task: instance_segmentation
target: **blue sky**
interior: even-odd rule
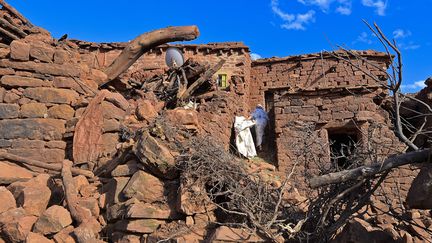
[[[48,30],[57,38],[66,33],[72,38],[98,42],[108,42],[127,41],[146,31],[169,26],[196,24],[200,28],[201,36],[192,43],[200,43],[230,41],[242,41],[251,48],[251,52],[262,57],[283,56],[315,52],[335,49],[334,45],[344,45],[352,49],[371,49],[382,50],[381,46],[362,22],[362,19],[379,24],[388,37],[395,38],[403,54],[405,87],[403,91],[412,92],[420,89],[425,79],[432,75],[432,22],[430,15],[432,0],[260,0],[228,0],[208,1],[198,0],[166,1],[127,0],[123,1],[97,0],[54,1],[50,0],[26,1],[20,0],[7,1],[35,24]]]

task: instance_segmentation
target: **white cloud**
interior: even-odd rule
[[[398,47],[401,49],[406,50],[415,50],[421,47],[422,46],[411,41],[407,43],[400,42],[402,43],[398,43]]]
[[[263,58],[262,57],[262,56],[256,53],[251,53],[250,55],[252,60],[255,60]]]
[[[379,15],[381,16],[385,16],[385,11],[387,7],[387,0],[386,1],[380,0],[362,0],[362,5],[366,6],[367,7],[371,7],[375,8],[375,12]]]
[[[315,22],[315,16],[314,18],[315,12],[314,10],[309,10],[307,13],[303,14],[297,14],[295,20],[281,25],[282,28],[287,29],[302,30],[306,30],[305,25],[306,25],[312,22]]]
[[[374,42],[369,38],[371,37],[368,33],[364,32],[360,33],[360,34],[354,42],[353,40],[353,44],[360,43],[372,44]]]
[[[337,2],[338,6],[335,11],[335,12],[339,13],[343,15],[350,15],[352,11],[351,12],[352,4],[352,0],[296,0],[300,3],[305,4],[303,5],[315,6],[319,7],[322,12],[328,13],[332,4]]]
[[[292,21],[295,19],[295,15],[293,14],[289,14],[284,12],[279,8],[279,4],[278,0],[272,0],[271,3],[272,11],[281,18],[285,21],[291,22]]]
[[[413,41],[409,41],[405,39],[413,34],[410,32],[412,31],[400,29],[397,29],[393,31],[393,38],[399,40],[397,44],[398,48],[402,50],[415,50],[421,47],[422,46],[418,44]]]
[[[329,9],[330,5],[334,0],[299,0],[297,1],[305,5],[315,5],[322,9],[323,11],[327,11]]]
[[[401,85],[402,92],[406,93],[407,92],[416,92],[425,87],[427,87],[426,86],[424,82],[426,81],[423,80],[415,82],[414,83],[405,85]]]
[[[278,0],[272,0],[271,3],[272,11],[283,20],[285,21],[285,23],[281,25],[281,28],[287,29],[300,30],[304,30],[306,29],[305,25],[315,21],[315,12],[314,10],[310,10],[307,12],[303,14],[293,14],[287,13],[280,9]]]
[[[336,12],[341,14],[344,15],[350,15],[352,12],[352,1],[350,0],[338,0],[338,2],[340,5],[336,8]]]
[[[348,7],[340,6],[336,9],[336,13],[337,12],[343,15],[350,15],[352,12],[351,7]]]
[[[397,30],[393,31],[393,38],[395,39],[402,38],[400,39],[405,38],[412,35],[411,31],[407,30],[406,31],[402,29],[395,29]]]

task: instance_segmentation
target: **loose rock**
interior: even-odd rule
[[[34,228],[34,232],[40,233],[46,235],[59,232],[61,230],[72,223],[72,219],[68,210],[61,206],[53,205],[46,210],[40,217],[35,224]]]
[[[162,182],[157,178],[143,171],[138,171],[133,175],[128,183],[123,190],[123,194],[128,198],[135,198],[141,201],[150,203],[153,202],[162,201],[164,198],[164,187]]]

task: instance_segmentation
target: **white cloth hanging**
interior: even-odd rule
[[[239,153],[248,158],[251,158],[256,156],[257,155],[252,135],[250,131],[250,127],[254,126],[255,124],[253,121],[249,120],[242,116],[236,116],[234,125],[236,136],[236,146]]]
[[[257,146],[261,146],[263,138],[265,132],[265,128],[269,119],[267,113],[262,108],[258,107],[257,107],[251,115],[252,115],[253,120],[255,120],[256,143]]]

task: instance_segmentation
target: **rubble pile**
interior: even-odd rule
[[[337,235],[334,240],[334,242],[414,242],[427,242],[430,238],[431,219],[430,212],[422,210],[411,209],[409,212],[402,213],[393,211],[389,205],[382,203],[378,200],[374,199],[370,206],[364,208],[351,220],[347,224]]]
[[[195,134],[204,133],[202,126],[198,121],[198,111],[182,109],[161,111],[159,116],[145,116],[139,119],[147,119],[149,125],[138,127],[134,136],[116,145],[119,151],[125,151],[94,170],[99,178],[80,175],[73,177],[73,185],[76,190],[77,204],[85,212],[92,216],[87,224],[97,236],[91,242],[106,240],[110,242],[153,242],[170,239],[180,242],[192,242],[208,238],[241,240],[252,237],[247,233],[224,227],[214,232],[216,219],[214,212],[215,207],[208,201],[191,197],[190,189],[182,189],[179,172],[175,165],[181,153],[176,142],[185,141]],[[1,177],[3,186],[0,191],[3,202],[0,214],[1,238],[7,242],[76,242],[79,228],[66,199],[65,176],[36,173],[22,168],[20,173],[19,167],[9,162],[3,162],[4,166],[14,166],[13,178]],[[275,169],[256,164],[250,164],[251,174]],[[147,104],[147,108],[154,109],[149,102],[143,102]],[[198,187],[191,190],[204,190]]]
[[[103,66],[95,65],[96,59],[90,59],[92,44],[88,44],[85,51],[80,43],[66,38],[55,39],[45,30],[34,26],[4,1],[0,1],[3,7],[0,11],[0,176],[0,242],[156,242],[160,241],[185,242],[196,242],[204,240],[220,242],[265,242],[262,237],[239,228],[218,225],[224,220],[217,216],[215,202],[206,197],[206,188],[192,183],[183,177],[178,165],[189,151],[187,145],[190,140],[211,137],[227,152],[233,140],[232,122],[236,115],[245,115],[250,111],[246,100],[249,90],[247,82],[249,71],[236,72],[251,62],[243,46],[225,50],[215,45],[216,54],[210,63],[188,59],[184,65],[164,70],[151,78],[155,69],[141,70],[119,80],[117,70],[108,73],[105,53]],[[415,242],[427,239],[432,223],[425,211],[411,211],[404,219],[397,220],[383,213],[391,210],[385,205],[376,203],[348,224],[335,240],[361,242],[364,234],[376,235],[385,241]],[[248,160],[237,158],[251,178],[265,182],[269,188],[281,188],[282,173],[275,172],[276,168],[263,160]],[[308,198],[300,194],[294,186],[287,186],[287,192],[281,202],[299,206],[303,215],[307,212]],[[222,89],[216,85],[214,76],[225,63],[231,68],[231,85]],[[410,206],[431,210],[429,198],[423,196],[422,201],[409,199]],[[211,52],[209,44],[204,51],[196,47],[195,52]],[[232,55],[235,51],[245,56]],[[412,189],[411,194],[422,194]],[[109,50],[117,47],[105,45]]]
[[[39,28],[27,27],[21,29],[27,34],[21,38],[4,39],[0,59],[0,138],[0,195],[3,202],[0,209],[1,241],[10,242],[75,242],[80,240],[82,225],[87,225],[93,234],[91,241],[127,242],[150,241],[158,239],[176,239],[187,242],[208,237],[214,232],[208,230],[209,223],[215,220],[212,210],[197,210],[197,205],[179,192],[179,174],[175,166],[179,152],[173,144],[184,139],[175,133],[166,133],[158,120],[181,126],[186,134],[211,134],[217,130],[216,138],[220,137],[224,147],[229,146],[231,131],[228,125],[238,109],[233,101],[238,99],[215,89],[208,97],[196,98],[201,104],[198,110],[181,108],[164,111],[169,96],[150,87],[151,82],[142,84],[142,92],[124,95],[97,88],[106,80],[106,76],[101,70],[94,68],[81,53],[80,47],[70,40],[54,40],[49,33]],[[76,199],[78,211],[86,219],[83,224],[68,199],[65,185],[66,177],[60,173],[64,169],[61,163],[64,159],[72,161],[73,187],[72,193]],[[193,64],[197,73],[185,71],[190,82],[200,80],[201,74],[205,75],[200,82],[208,81],[223,61],[215,66]],[[187,101],[196,89],[185,90],[189,94],[180,98]],[[214,238],[224,237],[226,230],[220,229]],[[12,15],[7,9],[3,9],[4,16]],[[165,86],[164,91],[173,86]]]
[[[170,68],[167,74],[159,75],[153,77],[147,80],[141,81],[131,80],[131,84],[135,84],[135,86],[141,86],[140,88],[148,92],[150,91],[154,93],[159,100],[166,102],[166,106],[171,107],[178,105],[177,102],[189,100],[194,93],[202,86],[205,84],[208,86],[201,90],[200,94],[197,98],[195,94],[194,99],[200,99],[200,97],[209,97],[206,93],[209,89],[214,91],[217,89],[215,84],[211,78],[222,66],[226,62],[222,58],[215,66],[211,67],[209,65],[205,66],[198,63],[188,58],[188,62],[179,67]]]

